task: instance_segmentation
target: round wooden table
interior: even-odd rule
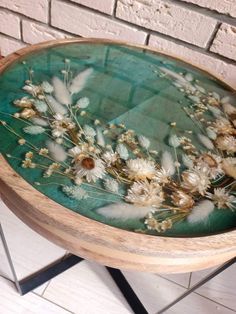
[[[236,230],[202,237],[175,237],[155,236],[128,231],[107,225],[83,216],[68,209],[41,193],[14,171],[5,158],[0,156],[0,191],[2,199],[11,210],[25,223],[34,230],[49,240],[78,256],[106,265],[117,268],[162,273],[176,273],[196,271],[218,265],[236,256]],[[2,73],[17,61],[32,53],[39,52],[45,48],[54,47],[71,43],[113,43],[113,41],[97,39],[70,39],[47,42],[24,48],[12,54],[0,61],[0,73]],[[141,46],[135,46],[155,53],[157,50]]]

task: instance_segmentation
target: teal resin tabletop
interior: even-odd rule
[[[36,189],[63,206],[88,218],[119,228],[135,232],[157,236],[191,237],[208,235],[233,230],[236,226],[236,128],[236,97],[234,91],[209,74],[177,59],[144,48],[109,42],[94,43],[89,42],[68,43],[38,50],[22,57],[10,64],[0,75],[0,86],[1,152],[13,169]]]

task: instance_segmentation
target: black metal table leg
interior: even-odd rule
[[[134,312],[136,314],[148,314],[147,310],[145,308],[133,290],[124,276],[120,270],[114,268],[106,267],[111,276],[120,290],[128,303]]]

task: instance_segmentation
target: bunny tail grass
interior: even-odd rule
[[[52,82],[52,84],[54,88],[54,95],[57,101],[64,105],[69,105],[71,102],[71,97],[69,92],[65,84],[57,77],[53,77]]]
[[[97,213],[111,219],[119,219],[123,220],[144,218],[152,209],[151,207],[140,207],[125,203],[117,203],[113,204],[97,209]]]
[[[192,210],[187,219],[189,223],[198,223],[202,221],[207,221],[207,218],[214,209],[214,203],[209,200],[201,200],[197,205],[192,208]]]
[[[87,81],[87,80],[91,74],[92,74],[93,70],[92,68],[87,68],[87,69],[78,74],[72,81],[70,87],[69,85],[69,90],[71,94],[79,93],[84,87]]]

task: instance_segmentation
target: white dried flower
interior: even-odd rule
[[[210,150],[214,149],[214,145],[210,139],[204,135],[200,134],[197,134],[199,140],[206,148]]]
[[[221,149],[219,150],[227,151],[229,153],[235,153],[236,151],[236,141],[235,137],[230,135],[225,135],[227,136],[222,135],[217,137],[216,142],[217,148]]]
[[[77,102],[76,105],[76,107],[77,107],[81,109],[84,109],[88,107],[89,103],[90,103],[89,98],[85,97],[80,98]]]
[[[188,190],[193,193],[196,192],[201,193],[199,194],[204,195],[207,189],[209,188],[210,184],[209,176],[204,169],[199,169],[195,167],[190,170],[187,170],[182,173],[182,177],[183,181],[182,186],[184,189]]]
[[[191,157],[185,154],[183,154],[182,157],[182,161],[183,163],[186,167],[191,169],[192,168],[194,164],[193,165],[193,160],[190,158]]]
[[[224,158],[222,162],[222,167],[225,173],[229,176],[235,179],[236,179],[236,158],[232,157],[227,157],[229,158]]]
[[[57,77],[53,77],[52,82],[52,83],[54,90],[54,95],[57,101],[61,104],[65,105],[69,105],[71,102],[71,97],[69,92],[65,84]]]
[[[226,103],[222,105],[223,107],[224,112],[228,115],[231,115],[236,113],[236,108],[232,105],[230,103]]]
[[[48,82],[47,81],[43,81],[41,85],[41,87],[45,93],[49,93],[49,94],[53,92],[54,90],[53,86]]]
[[[24,132],[32,135],[36,135],[41,134],[45,132],[45,129],[44,128],[40,126],[36,126],[32,125],[33,126],[28,126],[24,128],[23,129]]]
[[[35,97],[37,97],[38,94],[41,93],[41,88],[42,87],[38,86],[32,84],[28,84],[30,85],[25,85],[22,89],[28,93]]]
[[[106,178],[108,179],[104,179],[103,184],[104,182],[104,186],[106,190],[114,193],[118,193],[119,187],[118,182],[115,180],[111,178]]]
[[[220,209],[221,208],[227,207],[231,209],[235,209],[235,205],[232,203],[236,203],[236,197],[231,194],[224,188],[215,188],[214,191],[214,193],[207,192],[206,195],[209,199],[211,199],[216,206]]]
[[[198,223],[203,221],[207,222],[207,220],[206,220],[210,214],[211,214],[214,209],[214,203],[209,200],[201,200],[197,205],[193,207],[187,219],[189,223]]]
[[[218,119],[217,118],[213,125],[214,127],[214,128],[218,134],[234,134],[235,132],[235,131],[234,127],[233,127],[228,119],[222,117]]]
[[[160,184],[166,184],[168,183],[170,179],[170,175],[168,171],[165,170],[167,169],[162,168],[158,170],[155,173],[155,178],[154,176],[153,180],[158,182]]]
[[[97,213],[111,219],[119,219],[124,221],[130,219],[140,219],[146,216],[152,209],[150,206],[144,207],[146,206],[139,206],[122,202],[123,203],[118,203],[110,204],[97,210]]]
[[[46,95],[46,99],[48,103],[50,108],[51,108],[53,112],[62,114],[63,115],[67,114],[68,111],[66,107],[58,102],[55,98],[50,95]]]
[[[139,136],[138,137],[138,141],[141,147],[142,147],[147,150],[149,148],[150,144],[150,140],[146,137],[142,135],[141,135]]]
[[[66,160],[67,156],[67,154],[64,149],[61,145],[50,140],[46,142],[46,144],[50,154],[53,159],[59,162],[62,162]]]
[[[105,174],[105,169],[104,162],[100,159],[95,159],[90,157],[86,157],[82,159],[76,164],[76,166],[75,173],[76,177],[81,177],[79,178],[85,177],[88,182],[96,182],[98,178],[99,179],[102,178]]]
[[[170,176],[174,175],[175,171],[175,168],[174,161],[171,154],[167,151],[164,151],[162,155],[161,164],[163,169],[165,169],[165,170],[169,175]]]
[[[71,94],[78,93],[84,88],[89,77],[92,74],[93,70],[92,68],[88,68],[86,69],[78,74],[78,75],[74,77],[69,87],[69,90]]]
[[[180,145],[180,141],[176,134],[174,134],[169,137],[169,141],[168,141],[170,146],[176,148]]]
[[[211,140],[215,140],[217,137],[217,135],[213,127],[207,127],[206,130],[208,136]]]
[[[222,158],[218,155],[213,154],[210,152],[200,155],[196,160],[195,160],[197,168],[201,169],[208,173],[210,179],[214,179],[218,177],[220,175],[224,174],[221,163],[222,163]]]
[[[105,139],[102,132],[101,128],[96,128],[96,134],[97,144],[102,147],[105,147]]]
[[[45,119],[36,117],[32,117],[30,120],[31,122],[37,125],[46,127],[47,125],[48,127],[48,123]]]
[[[115,164],[118,159],[118,154],[116,152],[110,151],[106,151],[102,156],[102,157],[105,162],[107,166],[112,166],[110,165]]]
[[[145,181],[141,182],[134,182],[133,184],[128,191],[128,193],[126,197],[125,196],[126,201],[134,204],[140,206],[151,206],[159,208],[164,200],[164,194],[161,187],[158,183],[157,183]]]
[[[119,155],[121,159],[127,160],[129,158],[129,154],[127,149],[125,145],[121,143],[119,143],[116,148],[116,151]]]
[[[95,137],[96,135],[96,131],[90,126],[86,124],[83,126],[84,135],[88,138],[92,138],[91,139]]]
[[[176,190],[171,196],[171,197],[173,204],[182,209],[186,209],[185,210],[190,208],[194,205],[194,201],[191,195],[188,194],[183,191],[179,190]]]
[[[74,146],[74,147],[68,150],[68,154],[73,157],[75,157],[80,154],[81,154],[82,151],[80,147],[78,146]]]
[[[130,180],[140,180],[151,179],[155,176],[156,172],[155,164],[153,161],[146,159],[140,158],[136,158],[138,159],[130,159],[126,161],[126,167],[124,170],[127,174]]]
[[[212,113],[215,118],[216,116],[216,118],[221,116],[222,115],[222,111],[217,107],[209,105],[207,105],[208,110]]]
[[[78,200],[87,199],[89,197],[87,192],[85,190],[78,186],[63,186],[63,188],[62,189],[65,194],[71,198],[76,199],[74,200]]]

